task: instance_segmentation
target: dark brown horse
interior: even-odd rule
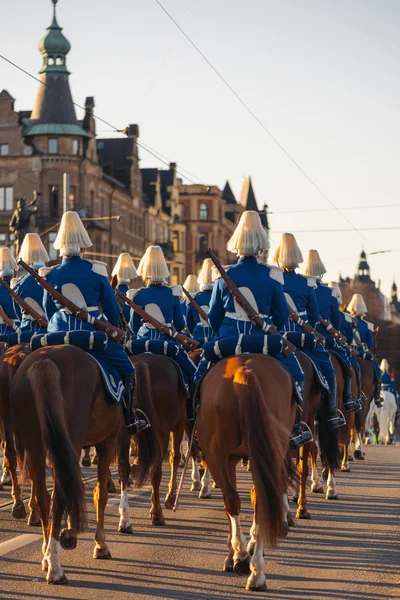
[[[342,472],[350,472],[349,462],[350,458],[350,451],[349,447],[355,434],[355,412],[348,412],[344,405],[344,397],[345,375],[341,362],[333,355],[331,355],[333,365],[336,373],[338,394],[338,407],[344,415],[346,420],[346,424],[339,428],[339,446],[341,446],[343,450],[343,454],[340,468]],[[351,371],[352,380],[351,393],[354,398],[359,397],[359,391],[355,372],[352,366]]]
[[[272,547],[283,534],[284,508],[284,496],[287,487],[286,462],[290,432],[294,422],[293,384],[290,375],[277,361],[267,356],[250,354],[221,360],[204,377],[200,391],[200,405],[197,427],[197,438],[202,449],[205,460],[217,484],[221,489],[230,527],[230,533],[228,543],[229,553],[223,569],[243,574],[251,573],[246,585],[249,590],[265,590],[263,547],[268,542]],[[250,542],[247,547],[240,523],[240,502],[236,482],[236,467],[241,458],[250,458],[254,485],[251,496],[255,510]],[[253,554],[250,562],[250,550]]]
[[[162,461],[167,454],[170,436],[172,441],[169,459],[170,460],[171,474],[167,493],[164,503],[165,508],[172,509],[176,497],[178,468],[180,459],[180,447],[186,424],[186,392],[180,382],[177,370],[169,358],[147,353],[134,356],[131,359],[135,367],[139,364],[146,364],[150,374],[151,389],[154,411],[154,415],[151,420],[152,428],[155,432],[160,445],[159,460],[153,464],[151,471],[151,482],[152,488],[150,516],[154,525],[165,525],[165,519],[160,501],[160,486],[162,475]],[[121,485],[121,500],[119,509],[120,515],[119,531],[123,533],[132,533],[132,527],[129,515],[129,505],[127,495],[127,489],[130,472],[129,452],[130,438],[125,428],[122,428],[119,436],[118,451],[119,470]],[[139,401],[138,407],[146,411]],[[133,474],[137,467],[133,465]]]
[[[366,398],[363,405],[362,410],[357,412],[355,416],[355,420],[356,440],[355,445],[354,458],[360,460],[364,460],[365,456],[363,446],[363,440],[365,432],[365,425],[371,402],[373,401],[376,391],[376,380],[374,367],[371,361],[362,358],[358,358],[357,361],[359,363],[361,371],[361,388]]]
[[[67,549],[75,548],[77,541],[77,534],[85,524],[84,488],[78,463],[82,447],[94,444],[98,455],[98,482],[93,494],[97,513],[97,527],[95,535],[94,558],[110,558],[111,554],[105,541],[104,528],[104,513],[107,502],[107,475],[111,459],[115,451],[116,439],[121,426],[122,416],[121,406],[107,403],[101,373],[96,362],[81,349],[71,346],[59,346],[36,350],[23,361],[10,385],[10,396],[18,451],[21,461],[26,456],[27,469],[33,481],[43,532],[43,569],[47,571],[47,582],[52,583],[67,583],[60,561],[60,544]],[[154,461],[158,460],[158,440],[154,437],[157,431],[151,428],[138,435],[139,463],[136,482],[138,486],[143,484]],[[136,366],[136,393],[141,405],[146,407],[146,413],[152,421],[153,415],[148,366],[139,362]],[[53,472],[54,482],[51,525],[49,523],[50,496],[46,486],[46,457],[48,453]],[[64,512],[67,518],[67,529],[61,530],[61,523]]]

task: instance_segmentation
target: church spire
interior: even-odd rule
[[[371,282],[370,273],[370,267],[367,261],[367,257],[365,252],[364,249],[363,249],[360,255],[360,261],[359,261],[356,275],[355,279],[356,279],[363,282]]]

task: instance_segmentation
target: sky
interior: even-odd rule
[[[155,0],[58,0],[57,18],[72,46],[67,62],[74,101],[83,106],[86,96],[95,96],[95,114],[122,130],[128,123],[139,123],[140,141],[191,173],[190,180],[223,187],[227,179],[238,198],[243,177],[251,175],[258,206],[269,205],[272,249],[282,231],[301,232],[295,235],[304,254],[313,247],[319,251],[327,269],[326,281],[343,276],[353,276],[362,246],[368,254],[372,279],[381,281],[381,290],[388,296],[394,276],[400,284],[400,129],[399,112],[400,4],[399,0],[160,0],[177,22],[185,23],[183,29],[264,126],[259,125],[240,102],[173,24]],[[37,45],[51,21],[52,6],[50,0],[32,0],[3,0],[0,24],[0,53],[36,76],[42,63]],[[39,84],[0,59],[0,89],[6,88],[16,100],[16,110],[32,109]],[[164,166],[157,159],[141,150],[141,166]],[[104,138],[115,133],[99,121],[98,134]],[[278,141],[293,161],[277,146],[265,129]],[[372,255],[385,249],[393,252]]]

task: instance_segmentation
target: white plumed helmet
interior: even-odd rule
[[[303,267],[302,271],[304,275],[313,277],[317,277],[321,278],[326,273],[326,269],[323,263],[317,250],[312,249],[308,251],[307,258]]]
[[[389,372],[389,366],[388,362],[386,358],[383,358],[380,364],[380,367],[381,371],[385,372]]]
[[[199,291],[199,286],[198,284],[196,275],[192,274],[188,274],[186,278],[184,283],[183,286],[192,296],[198,293]]]
[[[88,248],[92,246],[92,243],[88,234],[77,212],[73,211],[68,211],[63,214],[58,233],[53,245],[55,249],[60,250],[60,254],[70,256],[79,255],[82,248]]]
[[[148,279],[150,283],[153,282],[165,282],[170,273],[167,266],[163,252],[160,246],[149,246],[140,261],[137,271],[138,275],[144,280]]]
[[[333,297],[336,298],[339,304],[342,304],[342,296],[339,284],[337,282],[333,281],[331,281],[330,283],[329,281],[328,287],[331,288]]]
[[[6,247],[0,247],[0,277],[14,276],[15,271],[19,268],[14,257],[11,252],[10,248]]]
[[[36,269],[44,266],[50,259],[40,237],[37,233],[27,233],[24,238],[20,251],[19,258],[21,259],[30,266]]]
[[[203,263],[201,270],[198,277],[197,281],[200,287],[200,290],[212,289],[213,285],[213,280],[212,269],[213,263],[210,258],[206,258]]]
[[[132,280],[137,277],[137,272],[132,259],[129,253],[121,253],[119,256],[112,272],[112,276],[117,276],[118,282],[120,284],[130,284]]]
[[[303,261],[303,257],[301,251],[293,234],[289,233],[282,233],[280,239],[279,243],[274,253],[273,262],[284,268],[297,268]]]
[[[358,293],[354,293],[352,298],[347,308],[350,313],[354,313],[357,315],[361,315],[367,313],[367,307],[364,300],[362,295]]]
[[[269,242],[267,233],[261,222],[258,212],[249,210],[243,212],[233,234],[228,242],[227,246],[227,250],[238,255],[256,255],[263,250],[269,250]]]

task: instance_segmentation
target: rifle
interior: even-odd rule
[[[112,325],[107,321],[102,321],[91,316],[85,308],[80,308],[54,288],[32,268],[21,259],[19,259],[18,264],[22,266],[49,294],[53,299],[67,309],[78,320],[92,324],[94,328],[105,333],[110,339],[116,342],[122,341],[125,337],[125,332],[122,330]]]
[[[117,295],[144,320],[156,328],[159,332],[172,338],[179,342],[188,351],[193,351],[199,346],[199,342],[184,335],[174,331],[156,319],[122,293],[120,290],[116,289],[115,291]]]
[[[10,295],[16,303],[20,306],[24,313],[28,314],[42,327],[46,327],[47,329],[48,324],[47,320],[38,313],[10,287],[4,280],[0,279],[0,283],[3,287]]]
[[[14,329],[15,331],[19,328],[18,327],[11,318],[9,318],[7,314],[6,314],[4,310],[0,305],[0,316],[4,322],[8,327]],[[2,281],[1,278],[0,281]]]
[[[320,344],[325,345],[325,338],[314,328],[303,320],[298,313],[296,308],[294,311],[295,306],[289,294],[285,293],[285,297],[288,305],[289,313],[289,319],[301,327],[305,333],[309,333],[314,335],[316,339],[318,345]]]
[[[320,320],[320,324],[325,327],[328,333],[335,338],[336,342],[347,350],[353,354],[354,350],[347,342],[346,338],[339,331],[333,327],[329,321],[321,317]]]
[[[207,323],[208,323],[208,316],[198,303],[196,301],[186,289],[182,286],[183,293],[184,293],[193,307],[197,312],[202,319]]]
[[[266,324],[263,318],[257,313],[253,307],[247,300],[236,285],[231,279],[219,261],[217,257],[211,248],[208,248],[207,253],[213,262],[227,286],[233,297],[243,309],[252,323],[268,335],[280,335],[283,345],[281,353],[287,356],[296,350],[296,347],[282,336],[276,328],[271,324]]]

